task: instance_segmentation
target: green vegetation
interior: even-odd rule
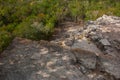
[[[13,38],[9,32],[5,31],[1,31],[0,34],[0,52],[6,48],[12,40],[12,38]]]
[[[68,18],[73,21],[78,22],[82,20],[94,20],[99,17],[103,15],[103,14],[120,16],[120,1],[118,0],[0,0],[0,52],[8,46],[12,39],[16,36],[37,40],[43,39],[48,40],[51,36],[54,31],[54,26],[61,22],[68,19]]]

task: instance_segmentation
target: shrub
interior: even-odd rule
[[[2,30],[5,31],[12,33],[13,30],[15,29],[16,25],[17,24],[14,23],[10,24],[6,26],[2,26],[0,29],[1,32]]]
[[[17,36],[30,39],[37,40],[44,39],[48,39],[48,35],[49,37],[51,33],[53,28],[50,26],[54,26],[50,24],[46,25],[47,26],[46,28],[44,24],[42,24],[44,23],[39,20],[41,19],[37,19],[39,18],[34,16],[29,18],[28,18],[17,26],[13,32],[13,35],[16,36]]]
[[[2,52],[9,44],[12,40],[12,38],[13,38],[9,32],[5,31],[0,31],[0,52]]]

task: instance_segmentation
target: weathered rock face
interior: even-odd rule
[[[103,15],[103,16],[99,18],[95,21],[92,22],[92,25],[89,25],[89,23],[87,27],[86,25],[86,31],[88,31],[88,30],[90,31],[85,34],[92,40],[92,41],[96,43],[99,48],[101,48],[99,47],[103,48],[102,50],[107,54],[111,54],[109,55],[120,57],[119,55],[120,49],[120,19],[119,17],[111,16]],[[96,30],[94,31],[93,31],[88,28],[92,28],[92,29],[94,28],[88,26],[93,26],[93,25],[96,26]]]
[[[119,69],[119,65],[117,65],[117,68],[115,66],[111,66],[112,65],[110,62],[110,66],[105,64],[103,63],[107,60],[103,61],[102,57],[101,57],[98,58],[95,53],[77,48],[75,49],[71,49],[71,50],[63,48],[58,45],[54,43],[50,43],[45,41],[33,41],[25,39],[17,38],[13,40],[13,42],[2,54],[3,57],[0,60],[0,80],[98,80],[102,78],[103,79],[110,80],[114,80],[114,76],[112,76],[109,74],[107,73],[115,74],[119,79],[119,73],[117,74],[111,71],[111,67],[113,68]],[[105,70],[97,68],[97,64],[100,63],[102,64],[98,67],[105,67]],[[99,72],[103,70],[104,71],[106,71],[106,73]],[[108,77],[109,75],[111,78],[111,79]],[[96,73],[95,70],[98,70]],[[100,61],[99,59],[100,58]]]
[[[120,19],[119,17],[109,16],[104,15],[96,20],[97,21],[90,21],[83,27],[77,24],[69,22],[64,24],[63,27],[59,34],[59,30],[55,35],[56,37],[49,42],[47,41],[34,41],[26,39],[19,38],[15,38],[9,47],[1,54],[0,63],[0,80],[120,80],[120,54],[119,56],[120,50],[120,37],[119,39],[120,33],[120,26],[119,28],[120,23]]]
[[[114,75],[115,78],[120,79],[120,59],[116,58],[112,56],[105,55],[100,57],[101,66],[104,70],[105,71],[108,73],[112,75]]]
[[[5,57],[3,57],[0,61],[0,62],[4,64],[0,65],[0,80],[80,80],[78,79],[84,80],[88,80],[88,78],[86,77],[74,66],[73,65],[75,59],[73,54],[68,50],[61,48],[61,47],[54,44],[49,43],[44,41],[36,42],[24,39],[19,39],[17,38],[13,40],[13,44],[10,45],[12,46],[9,46],[8,50],[4,51],[3,53]]]
[[[104,55],[100,57],[100,61],[102,65],[102,66],[106,72],[110,73],[110,74],[115,76],[115,77],[120,79],[120,67],[119,69],[120,65],[120,17],[111,16],[103,15],[103,16],[99,18],[95,21],[92,21],[90,25],[90,21],[86,26],[86,30],[84,31],[88,31],[90,32],[86,32],[87,37],[93,41],[99,48],[104,54]],[[96,27],[91,27],[91,26],[95,26]],[[97,30],[92,30],[95,29]]]

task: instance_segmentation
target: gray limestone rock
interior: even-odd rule
[[[33,41],[25,39],[17,38],[15,39],[14,39],[12,44],[8,47],[11,47],[11,49],[6,50],[1,54],[5,56],[4,57],[0,59],[0,62],[5,64],[0,65],[0,80],[91,80],[83,74],[79,70],[78,68],[74,66],[74,64],[76,60],[75,56],[70,51],[59,46],[54,43],[50,43],[45,41]],[[27,47],[27,51],[26,49]]]
[[[74,42],[71,48],[73,49],[78,48],[86,50],[92,52],[96,53],[96,55],[98,55],[102,53],[96,46],[96,45],[92,43],[86,39],[82,38],[84,39],[77,40]]]
[[[101,66],[105,71],[111,75],[113,75],[116,79],[120,79],[120,58],[109,55],[101,55],[103,56],[99,56],[100,62],[101,62]]]
[[[73,54],[75,55],[77,60],[78,60],[78,64],[79,63],[85,67],[86,68],[91,69],[95,69],[96,67],[96,54],[92,52],[85,50],[81,50],[83,49],[75,48],[77,49],[72,49]]]
[[[111,45],[109,41],[106,39],[101,39],[100,42],[103,46],[110,46]]]

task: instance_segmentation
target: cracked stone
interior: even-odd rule
[[[87,50],[77,49],[72,49],[73,54],[75,55],[79,63],[89,69],[95,69],[96,67],[96,56],[93,52],[85,51]]]

